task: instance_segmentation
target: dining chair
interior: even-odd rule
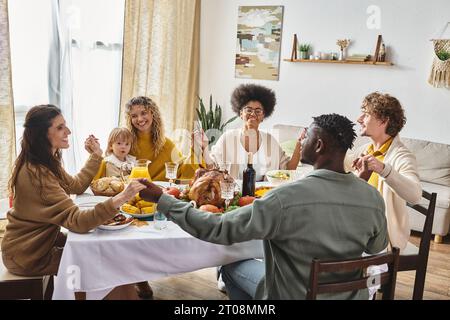
[[[381,285],[381,289],[383,293],[382,300],[394,300],[396,278],[399,260],[399,249],[395,247],[391,251],[386,253],[353,259],[341,260],[325,261],[317,259],[312,260],[310,272],[310,282],[306,299],[309,300],[316,300],[318,294],[329,293],[337,293],[360,290],[370,287],[372,285]],[[360,269],[364,271],[370,266],[381,265],[388,264],[388,270],[375,276],[367,276],[362,271],[362,276],[357,279],[342,280],[333,282],[319,283],[319,277],[321,273],[338,272],[347,272]]]
[[[53,293],[53,276],[43,276],[27,277],[15,275],[9,272],[4,265],[2,260],[0,257],[0,300],[13,300],[20,299],[43,300],[50,300]]]
[[[422,300],[423,296],[429,253],[433,222],[436,203],[437,193],[430,193],[424,190],[422,192],[422,197],[428,200],[428,205],[419,204],[415,205],[408,203],[406,204],[425,216],[425,220],[420,242],[419,247],[417,247],[408,241],[407,247],[401,252],[399,262],[399,267],[398,271],[410,271],[414,270],[416,271],[414,283],[413,300]]]

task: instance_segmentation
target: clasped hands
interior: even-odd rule
[[[383,163],[377,159],[372,155],[367,155],[361,154],[361,156],[353,161],[352,166],[352,167],[356,172],[359,177],[367,181],[370,177],[373,171],[379,174],[384,170],[384,163]]]

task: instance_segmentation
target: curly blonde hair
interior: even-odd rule
[[[395,137],[402,129],[406,122],[406,118],[402,107],[398,99],[390,95],[377,92],[373,92],[365,97],[362,104],[361,109],[362,111],[373,115],[377,118],[383,121],[388,120],[388,124],[386,128],[386,134]]]
[[[160,153],[163,148],[166,141],[164,133],[164,128],[162,120],[161,114],[157,105],[153,100],[148,97],[143,96],[139,96],[131,99],[127,102],[125,106],[126,122],[128,129],[132,132],[133,138],[133,144],[132,148],[131,153],[135,155],[139,152],[137,142],[137,136],[138,131],[133,125],[131,119],[131,110],[133,106],[142,106],[148,111],[152,114],[152,123],[150,133],[150,137],[155,149],[154,154],[155,158]]]

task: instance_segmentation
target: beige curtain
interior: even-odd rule
[[[127,0],[125,11],[123,66],[120,125],[125,124],[124,117],[124,105],[131,97],[142,95],[151,97],[159,106],[162,114],[167,136],[173,139],[175,129],[192,129],[198,92],[199,62],[200,0]]]
[[[7,0],[0,0],[0,198],[7,198],[7,187],[13,164],[15,157],[15,128],[13,102],[11,74],[10,46],[9,41],[9,30]]]

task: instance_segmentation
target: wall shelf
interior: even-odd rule
[[[392,66],[395,65],[391,62],[382,62],[364,61],[352,61],[342,60],[344,61],[336,60],[320,60],[300,59],[285,59],[283,60],[287,62],[302,63],[324,63],[345,64],[352,64],[369,65],[373,65]]]

